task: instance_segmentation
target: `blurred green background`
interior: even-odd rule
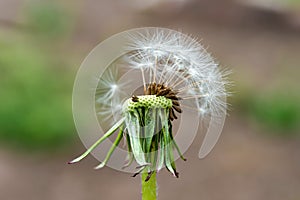
[[[76,68],[72,68],[68,54],[62,56],[64,50],[59,46],[64,37],[70,34],[71,20],[60,5],[48,2],[38,2],[34,3],[23,4],[24,8],[24,22],[12,21],[7,28],[3,23],[0,38],[0,49],[1,47],[0,62],[1,67],[0,82],[1,103],[0,110],[0,131],[1,143],[8,144],[18,147],[42,151],[48,150],[66,145],[75,132],[71,112],[71,103],[72,82],[74,79],[74,72]]]
[[[235,83],[231,89],[233,95],[229,98],[230,110],[221,139],[209,157],[203,160],[198,160],[197,155],[203,136],[200,131],[194,143],[186,154],[189,162],[183,163],[178,160],[178,167],[181,175],[181,179],[173,179],[164,170],[159,174],[160,199],[220,199],[243,200],[252,199],[293,200],[300,199],[300,91],[299,87],[300,63],[300,0],[283,1],[251,0],[211,0],[159,0],[141,1],[75,0],[71,2],[64,1],[30,0],[0,0],[0,169],[0,200],[31,199],[137,199],[139,194],[139,180],[107,168],[100,171],[92,171],[96,162],[92,157],[77,166],[68,166],[64,164],[84,149],[76,133],[72,117],[72,89],[77,70],[85,57],[93,47],[111,35],[131,28],[147,26],[159,26],[181,30],[202,39],[203,44],[218,60],[222,66],[232,69],[233,73],[229,78]]]

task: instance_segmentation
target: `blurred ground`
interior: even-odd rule
[[[9,47],[13,44],[17,47],[26,44],[24,48],[47,55],[47,59],[37,62],[29,62],[37,66],[42,65],[54,70],[57,75],[63,73],[64,81],[59,83],[65,90],[52,89],[53,96],[60,96],[50,102],[71,99],[71,90],[75,72],[86,55],[96,44],[113,34],[130,28],[146,26],[161,26],[181,30],[199,37],[222,65],[233,70],[231,78],[235,83],[233,96],[230,100],[232,107],[220,140],[211,154],[203,160],[199,160],[197,156],[203,135],[199,132],[198,137],[186,154],[187,162],[177,161],[180,179],[173,178],[164,169],[159,175],[159,199],[206,199],[219,200],[223,199],[238,200],[295,200],[300,199],[300,159],[299,114],[298,109],[300,62],[299,56],[300,48],[299,8],[296,3],[289,7],[273,9],[234,1],[182,1],[142,4],[136,1],[132,3],[90,0],[58,3],[63,12],[58,21],[63,22],[61,26],[55,26],[56,22],[51,14],[55,7],[49,6],[38,8],[51,13],[45,17],[45,21],[35,20],[34,16],[41,20],[40,12],[34,12],[31,19],[25,12],[28,5],[38,5],[38,1],[0,0],[0,42],[0,55],[7,51],[2,44],[8,41]],[[70,110],[61,109],[67,107],[67,102],[53,106],[54,115],[65,116],[62,120],[51,117],[44,120],[58,125],[54,127],[46,125],[50,133],[55,132],[52,138],[57,138],[59,133],[67,132],[68,141],[63,140],[65,146],[56,150],[45,151],[38,146],[33,149],[14,148],[19,144],[11,145],[11,141],[18,140],[18,135],[6,142],[12,126],[6,126],[9,121],[1,125],[0,170],[0,199],[7,200],[21,199],[25,200],[40,199],[49,200],[70,199],[74,200],[89,199],[139,199],[140,189],[140,179],[106,168],[99,171],[92,170],[97,162],[94,158],[89,158],[77,165],[65,165],[68,160],[84,150],[73,128]],[[2,80],[9,74],[3,63],[11,63],[6,56],[0,62]],[[29,133],[39,133],[41,129],[27,131],[31,139],[46,145],[48,140],[37,138]],[[256,107],[260,110],[269,105],[275,105],[267,108],[275,112],[256,112]],[[274,95],[285,97],[274,103]],[[21,134],[23,129],[12,129]],[[10,66],[18,68],[19,62]],[[49,98],[43,94],[35,97]],[[2,102],[6,102],[4,96],[0,96]],[[27,116],[15,114],[15,118]],[[20,90],[15,87],[6,90]],[[25,51],[21,51],[18,55],[23,55]],[[56,84],[48,81],[44,84]],[[32,98],[27,98],[28,102],[32,102]],[[34,101],[31,108],[36,108]],[[1,109],[2,114],[8,111]],[[36,60],[34,55],[31,60]],[[46,25],[40,25],[46,21]]]
[[[258,199],[300,199],[299,191],[300,179],[299,140],[282,140],[278,138],[261,137],[260,133],[250,128],[248,124],[232,116],[228,121],[220,141],[210,156],[202,160],[198,160],[199,141],[193,144],[186,155],[188,162],[177,161],[180,174],[180,179],[173,178],[165,169],[159,175],[159,199],[214,199],[218,200],[225,199],[247,200]],[[133,178],[129,174],[125,174],[106,168],[96,172],[92,168],[98,162],[93,159],[89,159],[77,165],[67,166],[66,162],[74,153],[69,151],[55,155],[29,155],[1,150],[0,156],[1,160],[0,170],[1,174],[0,199],[17,199],[21,198],[25,200],[40,199],[51,200],[70,199],[74,200],[89,199],[138,199],[137,196],[140,192],[140,182],[139,177]],[[76,148],[75,152],[81,152],[83,148]]]

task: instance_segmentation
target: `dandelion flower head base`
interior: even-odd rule
[[[148,109],[159,108],[165,108],[163,109],[171,108],[172,106],[172,100],[166,98],[162,96],[150,95],[145,95],[141,96],[134,96],[126,101],[123,106],[123,112],[132,112],[137,109],[142,108]]]

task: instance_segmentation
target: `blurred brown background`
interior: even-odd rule
[[[300,194],[300,81],[300,0],[294,0],[163,0],[118,0],[114,1],[102,0],[45,1],[39,0],[0,0],[0,200],[39,200],[140,199],[140,179],[107,168],[97,171],[92,168],[99,162],[90,157],[77,165],[68,166],[66,162],[84,150],[74,128],[71,110],[71,100],[72,86],[77,70],[85,57],[94,46],[111,35],[131,28],[149,26],[160,26],[180,30],[198,37],[222,66],[232,69],[233,73],[230,78],[235,84],[232,89],[233,95],[229,100],[232,106],[221,138],[211,154],[203,160],[199,160],[197,156],[203,135],[199,132],[198,137],[186,154],[188,162],[176,161],[181,175],[179,179],[174,178],[164,169],[159,175],[159,199],[264,200],[300,200]]]

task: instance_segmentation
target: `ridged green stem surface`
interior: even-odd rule
[[[142,178],[142,200],[156,200],[157,198],[157,189],[156,174],[155,172],[152,174],[150,180],[149,179],[146,183],[145,180],[149,173],[143,172],[141,176]]]

